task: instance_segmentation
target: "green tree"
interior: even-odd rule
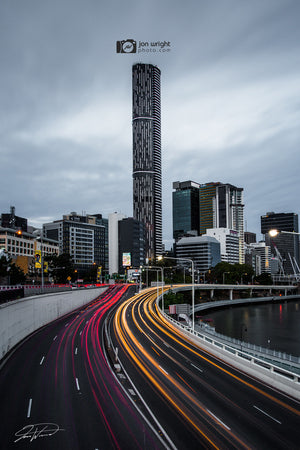
[[[72,258],[70,254],[64,253],[60,255],[52,255],[45,258],[49,264],[49,273],[53,276],[55,283],[66,283],[69,276],[70,278],[74,277],[74,268]]]

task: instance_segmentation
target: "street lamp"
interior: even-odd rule
[[[166,257],[160,256],[157,258],[158,260],[167,259],[176,260],[187,261],[191,263],[192,269],[192,329],[194,332],[194,322],[195,298],[195,294],[194,275],[194,261],[191,259],[183,258],[179,258],[164,256]]]
[[[152,271],[156,271],[157,273],[157,298],[159,294],[158,278],[158,274],[159,270],[161,271],[162,285],[162,309],[164,313],[164,293],[163,288],[164,284],[163,267],[155,266],[141,266],[141,268],[145,268],[147,271],[148,274],[148,270]]]
[[[299,232],[291,231],[287,231],[274,229],[270,229],[268,233],[270,237],[276,237],[280,234],[284,234],[297,235],[299,236],[300,234]]]
[[[241,278],[241,284],[243,284],[243,275],[249,275],[246,273],[242,273]]]

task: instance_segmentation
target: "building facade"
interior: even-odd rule
[[[271,247],[271,251],[273,255],[278,257],[283,267],[284,274],[293,274],[298,271],[297,264],[299,268],[299,236],[290,234],[280,233],[275,237],[270,237],[268,233],[270,230],[275,229],[279,231],[285,231],[290,233],[294,232],[298,233],[299,228],[298,223],[298,215],[294,213],[280,213],[268,212],[267,214],[261,217],[261,233],[264,234],[266,244]]]
[[[176,258],[183,258],[192,259],[194,262],[194,268],[199,271],[204,272],[210,269],[220,262],[221,262],[221,258],[220,243],[214,237],[206,236],[199,236],[195,237],[184,237],[179,240],[176,244]]]
[[[118,225],[119,221],[125,218],[125,214],[115,212],[108,215],[108,232],[109,238],[108,236],[109,242],[109,273],[111,276],[118,273],[119,269],[119,227]]]
[[[68,215],[64,215],[62,220],[59,220],[49,223],[43,225],[43,232],[44,236],[57,240],[59,244],[60,253],[70,254],[73,260],[74,268],[83,272],[89,270],[94,264],[102,268],[102,273],[108,270],[108,220],[103,218],[101,214],[89,215],[83,215],[81,216],[74,212]]]
[[[219,243],[220,243],[221,261],[227,262],[233,264],[239,263],[239,234],[237,231],[226,228],[212,228],[208,229],[206,235],[212,237],[216,238]]]
[[[59,246],[57,241],[50,239],[44,238],[41,240],[36,234],[25,232],[16,229],[0,227],[0,250],[3,250],[12,260],[17,266],[21,268],[26,275],[35,274],[35,267],[36,253],[42,254],[43,256],[50,256],[54,254],[59,254]]]
[[[161,163],[161,113],[160,90],[160,72],[159,68],[150,64],[145,64],[139,63],[132,66],[132,117],[133,139],[133,218],[144,223],[146,230],[147,252],[147,258],[153,259],[157,256],[162,254],[163,249],[162,244],[162,186]]]
[[[123,273],[126,268],[133,268],[139,270],[141,266],[145,264],[146,254],[146,235],[144,223],[132,218],[124,218],[118,222],[119,262],[119,267],[118,269],[119,273]]]
[[[178,181],[173,183],[173,189],[176,189],[172,193],[173,230],[173,237],[176,243],[180,237],[190,235],[199,235],[199,184],[192,181],[180,182]]]

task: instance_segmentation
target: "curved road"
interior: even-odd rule
[[[146,449],[165,448],[161,437],[139,414],[134,404],[124,392],[116,376],[111,372],[104,350],[104,341],[103,334],[105,319],[119,301],[129,297],[128,286],[120,287],[116,286],[108,289],[105,293],[86,306],[48,325],[32,335],[15,349],[3,366],[0,372],[0,396],[1,433],[0,448],[5,449],[83,450],[108,449]]]
[[[161,316],[155,304],[156,287],[125,301],[118,309],[114,319],[110,324],[110,332],[113,343],[118,349],[120,362],[126,374],[133,380],[137,390],[141,395],[178,449],[228,448],[294,449],[299,448],[300,436],[300,415],[299,402],[287,397],[225,364],[189,341]]]

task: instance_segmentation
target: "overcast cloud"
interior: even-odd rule
[[[136,62],[149,62],[161,68],[164,242],[169,249],[172,238],[172,181],[192,180],[201,183],[220,181],[244,188],[245,216],[248,231],[255,231],[260,239],[260,216],[269,211],[299,213],[300,121],[300,6],[299,0],[225,0],[155,1],[45,0],[2,0],[0,7],[0,150],[1,180],[0,212],[8,212],[10,205],[16,206],[16,214],[29,219],[29,223],[37,226],[56,219],[71,211],[108,214],[117,211],[132,216],[131,66]],[[171,41],[171,52],[116,54],[116,41],[129,38],[142,41]]]

